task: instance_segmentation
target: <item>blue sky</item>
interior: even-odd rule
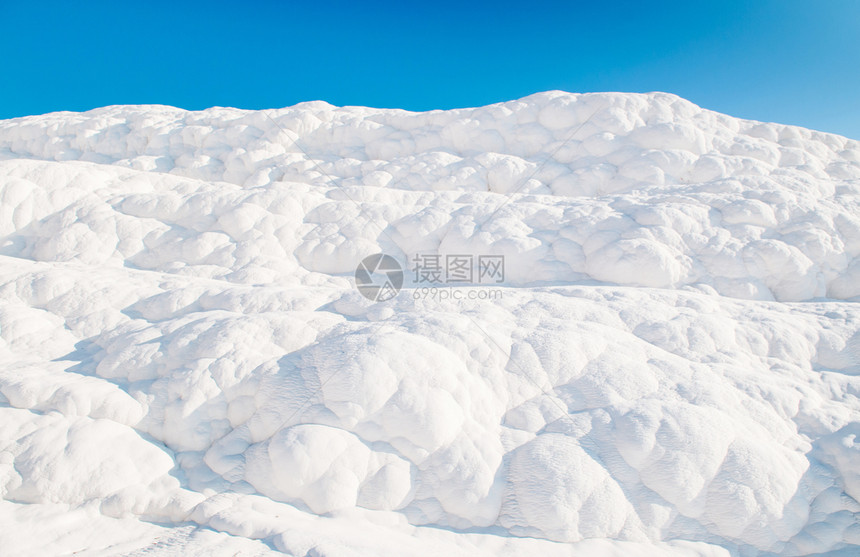
[[[337,105],[361,105],[419,110],[473,106],[517,98],[542,90],[643,92],[660,90],[675,93],[704,107],[740,117],[802,125],[860,139],[860,0],[782,0],[687,2],[476,2],[464,6],[462,2],[238,2],[18,2],[0,0],[0,119],[59,110],[83,110],[110,104],[157,103],[197,110],[215,105],[255,108],[285,107],[302,101],[322,99]]]

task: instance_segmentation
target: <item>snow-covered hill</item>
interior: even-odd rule
[[[406,555],[852,555],[860,547],[860,142],[795,127],[737,120],[666,94],[573,94],[549,92],[482,108],[420,113],[308,103],[269,112],[216,108],[194,113],[164,106],[121,106],[0,121],[0,546],[17,555],[255,555],[284,553],[301,556]],[[412,267],[426,255],[504,258],[504,281],[489,286],[476,279],[455,285],[415,282]],[[393,300],[373,303],[356,290],[352,274],[363,257],[383,251],[405,268],[404,287]]]

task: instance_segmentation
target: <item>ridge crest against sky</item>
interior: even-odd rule
[[[525,11],[514,2],[474,3],[466,7],[449,1],[406,6],[391,1],[359,6],[337,1],[319,5],[255,1],[241,6],[221,1],[174,4],[157,0],[143,5],[122,5],[114,3],[5,2],[1,6],[4,87],[0,88],[0,119],[63,110],[79,111],[114,104],[164,104],[195,110],[217,105],[253,109],[287,106],[319,99],[334,104],[423,110],[481,106],[547,90],[648,92],[666,90],[703,107],[743,118],[784,123],[860,138],[860,113],[856,93],[860,84],[860,3],[843,0],[814,3],[796,1],[726,2],[710,4],[617,2],[605,7],[578,2],[540,2]]]

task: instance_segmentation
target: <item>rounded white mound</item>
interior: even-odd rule
[[[258,112],[219,108],[194,113],[162,106],[109,107],[81,114],[59,113],[0,122],[0,523],[0,543],[16,554],[40,554],[33,537],[56,554],[84,549],[101,556],[158,550],[163,554],[420,555],[767,555],[850,554],[860,548],[860,256],[860,143],[845,138],[789,126],[739,120],[704,110],[673,95],[549,93],[481,108],[420,113],[306,103],[292,108]],[[395,299],[374,305],[355,291],[351,275],[363,256],[386,251],[407,266],[420,254],[504,255],[506,276],[495,297],[422,298],[411,280]]]

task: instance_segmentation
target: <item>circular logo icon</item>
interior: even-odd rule
[[[386,301],[395,297],[402,287],[403,281],[403,271],[397,260],[388,254],[379,253],[367,257],[360,262],[355,271],[355,282],[360,293],[365,297],[376,302]]]

